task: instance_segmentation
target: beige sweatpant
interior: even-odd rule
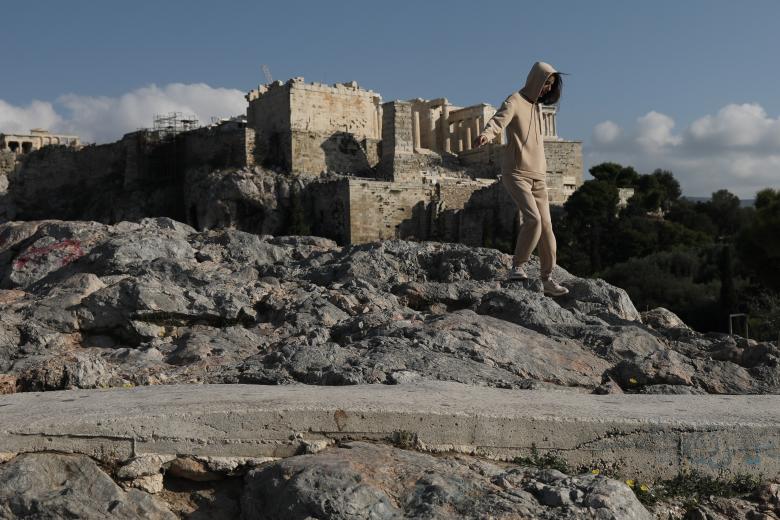
[[[522,225],[518,234],[513,261],[514,266],[520,266],[529,260],[532,252],[538,244],[542,279],[549,278],[556,263],[556,240],[553,232],[550,214],[548,192],[545,180],[537,180],[515,174],[502,174],[502,180],[503,184],[517,206],[522,220]]]

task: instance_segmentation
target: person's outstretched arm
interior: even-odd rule
[[[511,95],[504,101],[499,109],[486,125],[482,132],[475,139],[473,144],[476,148],[484,145],[493,140],[508,124],[514,115],[514,107]]]

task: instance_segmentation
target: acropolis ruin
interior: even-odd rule
[[[42,180],[56,175],[59,183],[73,182],[110,183],[127,192],[149,192],[141,198],[158,205],[149,212],[183,220],[200,229],[242,224],[214,216],[214,205],[187,202],[187,172],[195,170],[222,171],[237,169],[262,175],[270,171],[300,185],[306,203],[301,206],[311,233],[326,236],[346,245],[393,238],[462,242],[471,245],[496,245],[514,235],[519,224],[514,205],[498,181],[505,136],[476,150],[470,144],[497,110],[487,103],[464,107],[452,105],[446,98],[383,101],[378,93],[363,89],[355,82],[333,84],[307,83],[300,77],[259,86],[247,94],[246,117],[238,116],[203,127],[170,132],[152,128],[129,133],[116,143],[73,149],[80,144],[76,136],[57,136],[38,129],[28,136],[0,135],[0,168],[9,169],[9,161],[22,161],[23,165],[15,171],[20,187],[34,170]],[[582,142],[563,139],[558,135],[555,106],[544,106],[543,119],[550,203],[560,206],[583,181]],[[92,206],[114,215],[109,218],[75,209],[54,216],[87,219],[121,219],[124,213],[97,199]],[[30,218],[49,216],[29,193],[13,207]],[[266,209],[253,202],[238,212],[254,222],[264,221]],[[291,207],[289,190],[281,190],[276,207]],[[31,153],[48,144],[66,144],[43,156]],[[69,206],[60,188],[56,195],[64,207]],[[119,202],[127,195],[117,194]],[[77,193],[84,194],[80,184]]]
[[[44,129],[32,129],[29,134],[7,133],[0,133],[0,151],[7,151],[19,154],[28,153],[50,145],[62,145],[76,147],[80,147],[80,140],[78,136],[70,135],[53,134]]]
[[[329,172],[345,174],[345,178],[328,188],[328,201],[343,208],[346,222],[334,222],[333,229],[344,229],[339,237],[343,242],[356,243],[395,237],[445,238],[474,243],[478,242],[458,215],[459,225],[441,218],[445,212],[494,205],[504,193],[496,193],[496,180],[505,143],[503,135],[485,147],[472,149],[471,142],[497,110],[487,103],[461,108],[444,99],[381,102],[380,94],[360,88],[356,82],[328,85],[304,82],[303,78],[294,78],[285,83],[280,81],[260,86],[247,94],[247,136],[253,143],[246,163],[278,167],[293,174],[306,176]],[[544,106],[543,117],[550,197],[552,204],[561,205],[583,181],[581,141],[564,140],[557,135],[556,108]],[[432,229],[432,222],[437,220],[438,230]]]

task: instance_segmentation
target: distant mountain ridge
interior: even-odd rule
[[[684,196],[681,198],[694,202],[706,202],[711,200],[711,197],[702,197]],[[740,207],[749,207],[755,205],[755,199],[740,199]]]

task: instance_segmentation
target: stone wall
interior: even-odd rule
[[[406,238],[424,239],[432,235],[431,202],[436,191],[435,185],[421,182],[395,182],[349,179],[349,195],[350,243],[356,244],[385,239]]]
[[[383,120],[381,150],[381,161],[377,169],[380,178],[389,181],[403,182],[407,183],[422,182],[424,176],[451,175],[464,175],[464,170],[454,156],[443,156],[431,150],[420,148],[415,148],[414,141],[420,136],[415,136],[413,132],[414,124],[412,120],[413,114],[413,103],[402,101],[393,101],[383,105]]]
[[[506,145],[491,143],[479,148],[464,151],[457,155],[461,164],[465,166],[471,174],[478,178],[489,179],[495,179],[501,174],[501,165],[503,158],[503,153]]]
[[[0,151],[0,222],[3,222],[9,219],[10,203],[7,193],[8,183],[8,176],[15,168],[17,156],[14,152],[6,151]]]
[[[291,172],[300,175],[317,175],[324,171],[361,176],[374,176],[373,168],[378,164],[378,139],[362,139],[358,141],[353,134],[346,132],[335,132],[329,135],[313,132],[293,131],[291,136],[292,162]]]
[[[290,115],[290,123],[292,131],[312,132],[327,135],[337,132],[345,132],[353,135],[357,141],[366,138],[381,139],[381,121],[380,96],[369,90],[362,90],[355,81],[331,86],[316,83],[308,84],[304,83],[302,78],[295,78],[288,83],[291,110]]]
[[[383,116],[382,121],[382,154],[380,166],[380,172],[383,178],[389,181],[417,181],[418,171],[410,163],[414,153],[412,129],[412,107],[411,103],[400,101],[386,102],[382,107]]]
[[[562,205],[568,198],[583,182],[582,142],[578,141],[570,141],[558,139],[545,140],[545,153],[547,161],[547,183],[551,205]],[[505,145],[489,144],[478,149],[465,151],[459,154],[460,161],[475,176],[483,178],[495,178],[500,172]]]
[[[193,168],[215,169],[246,166],[247,130],[240,124],[231,122],[180,134],[174,138],[163,138],[159,133],[152,131],[133,132],[114,143],[77,149],[64,147],[49,147],[21,156],[21,163],[9,178],[9,197],[13,204],[16,218],[22,220],[53,218],[67,220],[92,220],[109,223],[125,220],[137,220],[144,217],[165,216],[186,222],[186,214],[182,195],[185,170]]]
[[[183,146],[178,148],[171,142],[165,139],[158,132],[140,131],[127,134],[118,142],[96,147],[88,147],[85,154],[75,154],[76,163],[91,155],[88,148],[96,148],[111,147],[112,151],[111,155],[116,157],[113,163],[103,165],[111,177],[122,182],[123,187],[126,191],[143,190],[172,182],[176,176],[176,170],[184,167],[184,151]],[[21,176],[27,175],[24,171]],[[102,166],[96,165],[96,169]]]
[[[310,224],[310,230],[313,235],[326,237],[336,241],[340,245],[350,244],[350,182],[347,178],[329,181],[317,181],[309,183],[306,187],[307,217]]]
[[[177,137],[183,147],[185,168],[200,167],[205,166],[216,169],[220,168],[252,166],[253,158],[247,151],[252,140],[254,132],[248,129],[243,123],[235,122],[227,122],[222,124],[202,128],[181,134]]]
[[[481,212],[486,208],[492,213],[496,210],[494,201],[482,204],[471,204],[475,197],[485,199],[477,194],[492,188],[496,181],[476,181],[452,178],[435,181],[401,182],[375,181],[367,179],[352,179],[348,180],[350,230],[349,237],[350,243],[363,243],[377,240],[399,238],[425,240],[440,240],[473,242],[482,245],[482,228],[478,234],[465,228],[473,224],[474,219],[462,219],[463,210]]]
[[[450,209],[455,208],[464,208],[475,192],[491,186],[495,184],[495,180],[476,180],[454,179],[443,179],[438,182],[439,190],[439,197],[442,201],[445,207]]]
[[[277,82],[261,87],[247,95],[249,102],[247,117],[248,126],[255,130],[255,155],[257,164],[280,167],[286,171],[297,174],[316,175],[324,171],[349,173],[359,175],[368,175],[378,163],[377,143],[381,138],[381,97],[370,90],[363,90],[354,82],[338,84],[331,86],[316,83],[306,84],[302,78],[295,78],[285,83]]]
[[[17,156],[15,153],[8,151],[0,151],[0,176],[5,176],[9,174],[14,168],[16,164]]]
[[[47,147],[24,156],[19,166],[9,177],[9,196],[15,205],[15,213],[12,217],[19,220],[53,219],[70,220],[93,220],[112,222],[122,218],[122,208],[127,202],[126,197],[119,197],[124,191],[124,177],[126,168],[133,169],[143,161],[135,159],[132,163],[128,162],[128,150],[135,150],[141,146],[136,139],[97,146],[88,146],[80,150],[58,147]]]
[[[582,141],[554,140],[545,140],[545,154],[547,159],[548,183],[551,204],[562,205],[575,190],[583,184]]]
[[[437,216],[437,239],[477,246],[485,245],[485,236],[491,236],[495,234],[495,230],[491,230],[488,226],[495,226],[494,222],[497,218],[496,213],[505,212],[511,207],[512,203],[508,196],[502,197],[503,188],[493,180],[464,181],[460,180],[445,180],[439,183],[439,200]]]
[[[281,82],[275,82],[269,86],[261,88],[262,92],[252,97],[256,91],[249,93],[247,97],[249,101],[247,109],[247,127],[254,131],[254,162],[259,165],[277,167],[289,171],[292,164],[292,154],[290,112],[290,99],[289,90],[283,86]]]

